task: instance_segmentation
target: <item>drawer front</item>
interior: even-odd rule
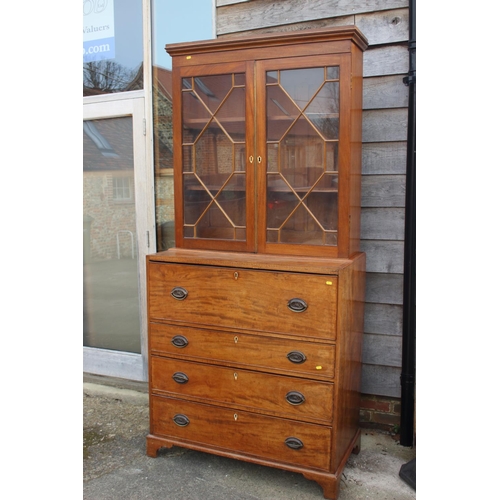
[[[233,333],[184,327],[173,325],[150,323],[149,328],[149,339],[151,352],[221,363],[228,363],[260,369],[286,371],[307,376],[333,378],[334,372],[335,346],[333,345],[237,333]]]
[[[174,439],[179,439],[196,444],[292,464],[328,470],[330,461],[331,445],[331,428],[324,426],[267,416],[215,407],[208,405],[173,399],[153,396],[151,400],[152,424],[151,434]]]
[[[225,405],[256,411],[277,413],[289,418],[324,420],[326,424],[332,421],[333,405],[333,384],[325,382],[283,376],[190,362],[151,356],[151,389],[153,393],[163,391],[175,396],[203,399],[210,403]]]
[[[333,276],[252,270],[243,269],[157,263],[150,263],[148,281],[149,319],[175,321],[200,325],[215,326],[281,333],[331,339],[335,339],[337,292],[337,278]]]

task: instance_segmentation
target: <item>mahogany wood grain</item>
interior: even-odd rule
[[[280,333],[298,334],[313,338],[335,339],[337,282],[336,276],[326,275],[308,275],[297,273],[286,273],[206,266],[200,266],[152,263],[149,267],[149,312],[151,320],[163,320],[210,326],[238,327],[242,329]],[[305,301],[308,307],[302,312],[294,312],[288,306],[290,301],[297,298]],[[182,287],[189,293],[184,300],[177,300],[171,296],[171,291],[176,287]]]
[[[150,405],[154,416],[152,432],[156,436],[180,440],[187,445],[191,443],[201,445],[200,449],[209,450],[214,448],[236,452],[249,456],[255,456],[301,466],[324,470],[329,470],[331,442],[331,428],[326,426],[280,418],[243,411],[192,402],[184,400],[152,396]],[[301,449],[291,449],[285,444],[285,440],[291,437],[299,438],[303,445]],[[174,422],[174,416],[183,414],[190,420],[188,425],[181,427]]]
[[[167,395],[220,406],[229,406],[235,409],[252,411],[256,413],[264,413],[306,421],[317,421],[331,426],[333,410],[333,391],[332,383],[271,374],[230,367],[223,367],[152,356],[151,382],[154,394]],[[183,378],[176,379],[181,374]]]
[[[272,371],[282,374],[310,378],[332,380],[334,375],[335,345],[316,342],[308,342],[295,338],[279,336],[247,334],[236,331],[211,330],[170,324],[150,323],[149,332],[149,338],[151,354],[160,355],[182,359],[236,367],[245,367],[260,371]],[[188,343],[177,348],[172,342],[174,337],[184,337]],[[292,353],[301,353],[306,360],[301,361],[300,354],[294,363],[288,356]]]

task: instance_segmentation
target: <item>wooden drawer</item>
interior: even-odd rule
[[[201,325],[300,335],[311,337],[335,339],[336,329],[337,276],[251,270],[244,269],[157,263],[150,263],[148,281],[149,319],[173,321]],[[302,305],[305,309],[299,313],[289,308],[300,309]],[[178,300],[183,292],[188,293],[182,300]],[[177,297],[172,296],[172,290]]]
[[[244,365],[253,369],[277,371],[311,377],[334,378],[335,345],[325,344],[247,334],[216,331],[185,327],[167,324],[151,323],[149,327],[149,345],[152,353],[193,359],[237,366]]]
[[[163,391],[175,395],[206,400],[211,403],[266,413],[282,414],[288,418],[323,420],[326,424],[331,422],[333,410],[333,384],[304,379],[204,364],[151,356],[151,392],[156,393]]]
[[[180,440],[187,445],[191,443],[205,446],[209,452],[211,447],[223,450],[233,451],[241,454],[274,460],[286,463],[328,470],[330,465],[331,433],[330,427],[233,410],[180,400],[153,396],[151,400],[151,433],[157,436]],[[298,449],[288,447],[287,440],[291,446],[297,445]],[[180,425],[176,424],[174,419],[178,421]]]

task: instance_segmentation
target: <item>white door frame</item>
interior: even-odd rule
[[[146,111],[144,91],[129,92],[88,98],[84,98],[83,113],[83,120],[93,120],[128,116],[132,116],[133,126],[134,176],[135,192],[138,258],[139,300],[141,347],[141,354],[131,353],[88,347],[83,347],[83,372],[116,377],[140,381],[148,380],[147,357],[146,276],[146,255],[156,250],[154,206],[154,181],[153,170],[149,159],[146,136]]]

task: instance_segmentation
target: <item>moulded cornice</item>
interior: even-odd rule
[[[347,26],[304,30],[282,33],[270,33],[248,36],[240,36],[232,38],[227,38],[169,44],[165,45],[165,50],[172,56],[180,56],[197,53],[224,51],[232,51],[250,48],[267,47],[275,47],[289,45],[299,43],[326,42],[348,40],[354,42],[363,52],[368,46],[368,41],[361,31],[354,25]]]

